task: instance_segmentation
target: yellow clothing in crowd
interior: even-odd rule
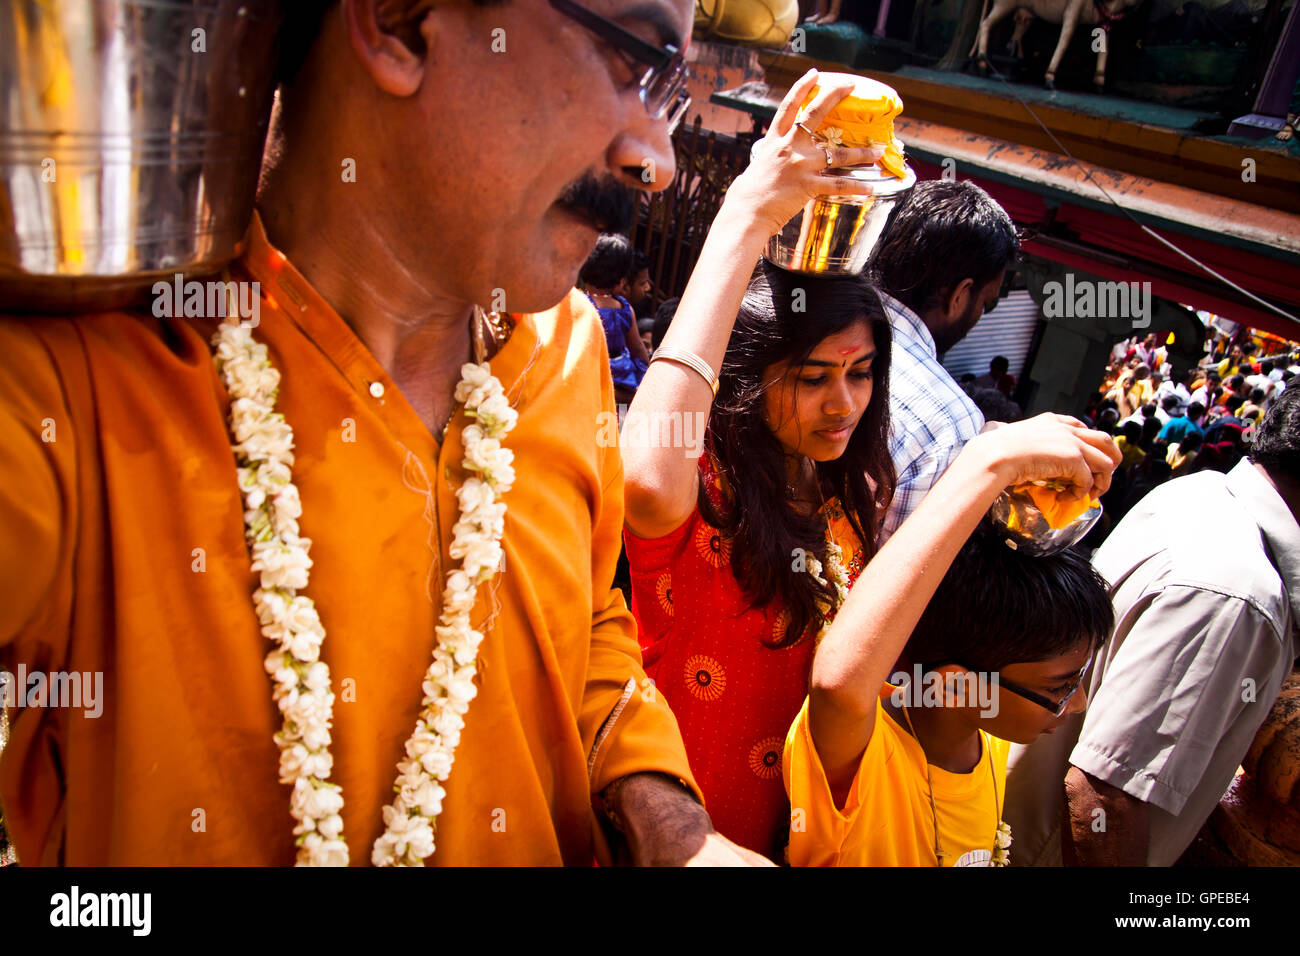
[[[217,319],[155,317],[147,309],[79,317],[0,318],[0,639],[0,668],[103,673],[102,715],[88,717],[82,708],[17,708],[0,767],[0,797],[9,831],[23,865],[288,865],[296,856],[288,787],[278,782],[279,751],[272,738],[282,723],[262,661],[273,645],[259,630],[239,488],[226,420],[229,403],[208,344]],[[585,298],[574,292],[550,312],[518,316],[514,334],[490,363],[520,417],[504,444],[513,450],[517,481],[505,496],[504,569],[477,594],[471,622],[485,631],[476,685],[438,822],[435,865],[587,864],[610,856],[591,796],[629,772],[659,771],[693,784],[675,719],[659,694],[646,694],[634,619],[612,582],[623,524],[623,476],[619,449],[599,440],[598,415],[614,405],[602,326]],[[302,496],[301,533],[312,540],[309,586],[326,633],[322,651],[335,689],[332,780],[342,784],[344,832],[352,863],[367,865],[421,701],[441,607],[462,473],[464,412],[456,412],[440,445],[357,335],[266,238],[258,221],[233,278],[260,282],[260,324],[254,331],[282,375],[277,406],[295,432],[293,478]]]
[[[1180,474],[1190,468],[1198,453],[1196,450],[1186,452],[1182,451],[1179,444],[1170,444],[1167,450],[1166,459],[1171,468],[1172,474]]]
[[[789,861],[792,866],[935,866],[935,815],[932,811],[924,750],[882,705],[895,688],[885,684],[878,702],[874,728],[843,807],[837,807],[811,735],[807,700],[790,729],[784,748],[783,771],[792,809]],[[981,732],[983,744],[980,760],[970,773],[953,773],[932,765],[929,769],[945,865],[983,866],[991,861],[1002,810],[1009,743]]]
[[[1145,458],[1146,454],[1138,445],[1130,444],[1125,436],[1117,435],[1114,440],[1122,455],[1120,470],[1127,471],[1134,465],[1139,463]]]

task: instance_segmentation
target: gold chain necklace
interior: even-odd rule
[[[937,819],[937,809],[934,797],[934,791],[928,758],[925,753],[924,746],[914,728],[907,705],[901,704],[902,709],[909,731],[921,750],[925,768],[929,801],[931,806],[935,853],[939,866],[943,866],[944,856],[940,841]],[[1006,825],[1001,821],[1001,804],[999,796],[996,774],[993,764],[992,752],[988,745],[983,731],[979,731],[982,749],[981,760],[986,753],[989,761],[995,801],[995,815],[996,823],[993,856],[993,865],[1004,865],[998,863],[999,849],[998,836]]]

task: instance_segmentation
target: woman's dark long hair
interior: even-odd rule
[[[837,594],[828,574],[823,588],[805,570],[795,570],[796,548],[827,564],[825,515],[800,515],[786,496],[787,475],[784,449],[763,418],[766,372],[775,363],[803,361],[826,338],[862,321],[870,326],[876,355],[872,362],[873,388],[870,402],[839,459],[814,463],[823,497],[837,496],[869,559],[874,553],[879,523],[892,498],[896,477],[888,449],[888,390],[891,330],[879,295],[864,277],[812,276],[786,272],[762,260],[747,289],[719,376],[719,388],[708,426],[705,447],[714,458],[730,498],[717,508],[701,483],[697,507],[709,524],[732,536],[732,570],[751,604],[760,608],[780,596],[788,614],[787,631],[769,646],[786,647],[819,630],[824,620],[819,605],[832,606]]]

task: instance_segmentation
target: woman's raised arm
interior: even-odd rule
[[[687,433],[683,424],[707,421],[713,398],[712,384],[690,366],[697,360],[717,378],[736,316],[756,262],[766,242],[815,195],[867,195],[871,187],[843,177],[822,175],[829,165],[850,166],[874,162],[884,151],[879,148],[833,147],[828,153],[796,124],[800,104],[818,82],[818,73],[812,70],[794,84],[777,111],[767,135],[760,141],[751,165],[734,180],[713,223],[672,322],[631,405],[621,445],[625,471],[625,524],[636,536],[658,538],[682,524],[695,506],[698,487],[697,461],[682,447],[671,447],[674,426],[679,439]],[[815,130],[829,110],[853,90],[852,77],[824,82],[805,113],[803,125]],[[646,441],[627,442],[630,435],[646,436]]]

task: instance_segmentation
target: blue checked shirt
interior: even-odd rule
[[[975,404],[939,363],[933,337],[919,316],[894,298],[881,293],[893,334],[890,376],[890,452],[897,474],[897,488],[877,541],[882,545],[913,511],[964,446],[984,427],[985,419]]]

